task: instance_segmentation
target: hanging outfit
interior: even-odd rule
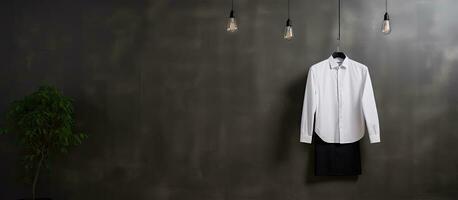
[[[366,66],[347,57],[343,59],[333,58],[331,55],[329,58],[310,67],[308,75],[304,98],[301,122],[300,142],[307,143],[312,143],[312,136],[315,144],[315,175],[356,175],[361,173],[361,166],[359,145],[359,141],[364,135],[366,126],[368,131],[369,137],[371,143],[376,143],[380,142],[380,138],[379,123],[375,100],[370,77],[369,72]]]

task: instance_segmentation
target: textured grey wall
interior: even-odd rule
[[[2,3],[0,90],[0,112],[2,116],[10,102],[33,91],[42,83],[55,84],[75,100],[79,128],[90,134],[90,138],[80,147],[54,163],[53,174],[44,176],[39,187],[40,194],[58,199],[86,200],[93,199],[217,200],[346,199],[458,199],[458,152],[455,148],[458,140],[458,19],[457,0],[390,0],[390,8],[394,31],[386,38],[379,31],[384,10],[384,0],[342,0],[342,48],[350,57],[367,65],[371,71],[381,123],[382,143],[370,146],[366,137],[363,141],[363,175],[357,178],[318,178],[311,175],[311,146],[299,143],[299,124],[306,73],[310,65],[328,57],[335,47],[336,23],[336,1],[308,0],[292,0],[292,16],[296,37],[292,42],[283,41],[281,37],[286,15],[286,0],[236,0],[240,29],[237,34],[227,34],[224,29],[231,1],[194,0],[118,1],[18,1]],[[15,180],[19,173],[17,148],[11,136],[0,136],[0,199],[13,199],[26,196],[30,190]]]

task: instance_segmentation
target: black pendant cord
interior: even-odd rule
[[[385,0],[385,8],[387,14],[388,4],[388,0]]]
[[[286,26],[291,26],[290,13],[290,0],[288,0],[287,3],[288,3],[287,6],[287,12],[288,18],[287,19]]]
[[[338,35],[337,40],[338,42],[337,51],[340,51],[340,36],[341,38],[340,34],[341,35],[340,31],[341,33],[341,15],[340,17],[341,13],[341,0],[338,0]]]
[[[290,18],[290,0],[288,0],[288,6],[287,4],[288,8],[288,14],[287,12],[288,16],[288,21]]]
[[[332,52],[332,57],[335,58],[345,59],[346,57],[346,56],[343,52],[342,53],[340,49],[341,31],[341,0],[338,0],[338,25],[337,42],[337,47],[335,52],[333,54]]]
[[[233,18],[234,18],[234,0],[231,0],[231,7],[230,16],[228,17]]]
[[[385,11],[386,11],[384,15],[384,20],[386,20],[384,21],[389,20],[388,7],[388,0],[385,0]]]

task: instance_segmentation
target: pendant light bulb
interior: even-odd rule
[[[237,23],[234,15],[234,11],[232,10],[231,10],[229,18],[227,25],[227,32],[236,32],[238,29]]]
[[[284,39],[288,40],[292,40],[294,36],[293,33],[293,31],[291,21],[290,19],[287,19],[284,35]]]
[[[391,33],[391,29],[389,17],[388,13],[386,12],[384,16],[384,18],[381,29],[382,33],[386,34],[386,35]]]
[[[386,35],[390,34],[391,32],[391,28],[389,16],[388,11],[388,0],[385,0],[385,12],[384,17],[381,28],[381,32]]]

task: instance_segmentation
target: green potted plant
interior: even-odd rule
[[[32,199],[36,200],[36,188],[40,173],[45,166],[48,166],[50,158],[60,153],[66,153],[70,147],[79,145],[88,136],[83,133],[75,133],[74,130],[73,104],[71,99],[65,96],[54,87],[50,86],[42,86],[35,92],[27,96],[20,100],[13,102],[6,114],[6,119],[5,128],[1,130],[4,133],[11,133],[16,134],[23,152],[23,162],[25,173],[25,177],[31,185],[32,189]]]

